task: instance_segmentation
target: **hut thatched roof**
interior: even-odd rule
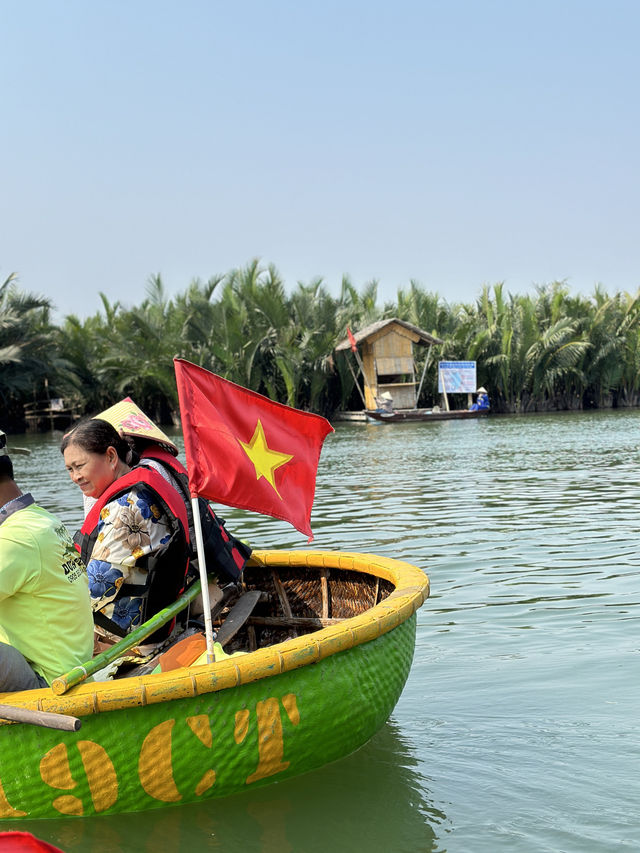
[[[433,344],[443,344],[442,340],[406,321],[396,318],[391,318],[373,323],[358,331],[352,332],[357,344],[378,333],[386,327],[393,324],[408,330],[417,335],[419,339],[416,343],[419,345],[426,346]],[[349,349],[351,345],[349,339],[347,338],[334,347],[336,351],[343,351]]]

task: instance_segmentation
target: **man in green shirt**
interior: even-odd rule
[[[30,494],[23,494],[14,481],[13,466],[7,451],[5,434],[0,430],[0,693],[49,686],[54,678],[91,658],[93,651],[93,621],[86,569],[75,549],[67,530],[57,518],[37,505]]]

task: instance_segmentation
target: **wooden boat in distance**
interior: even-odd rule
[[[432,421],[477,419],[488,414],[489,410],[447,410],[434,411],[430,409],[395,409],[390,412],[379,410],[366,410],[367,419],[377,422],[393,423],[400,422],[428,422]]]
[[[77,723],[66,731],[0,719],[0,819],[27,820],[141,811],[219,797],[303,773],[351,753],[366,742],[384,724],[398,701],[411,667],[415,646],[416,612],[429,594],[428,576],[410,564],[369,554],[317,551],[255,551],[243,574],[242,590],[259,602],[228,648],[232,654],[214,662],[112,680],[57,687],[69,674],[54,681],[53,688],[0,694],[1,714],[17,710],[34,718],[60,714]]]

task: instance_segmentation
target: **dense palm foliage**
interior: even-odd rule
[[[62,381],[67,370],[56,343],[56,331],[50,320],[51,303],[44,298],[23,293],[19,290],[13,273],[0,286],[0,403],[5,414],[4,421],[9,424],[22,417],[23,404],[46,394],[49,377],[58,375]]]
[[[347,325],[356,330],[374,321],[391,317],[400,317],[445,340],[428,365],[420,405],[437,402],[437,359],[476,360],[479,383],[488,389],[494,411],[514,412],[640,405],[640,294],[616,293],[611,297],[598,287],[590,297],[573,296],[563,281],[538,287],[533,295],[506,294],[503,283],[484,287],[474,303],[453,305],[414,282],[398,290],[396,302],[379,305],[377,281],[358,288],[344,277],[338,296],[332,296],[320,279],[287,290],[275,267],[254,262],[204,282],[193,280],[182,293],[169,298],[159,275],[149,279],[144,300],[134,308],[112,303],[101,293],[102,309],[84,320],[72,315],[56,326],[52,321],[50,301],[21,291],[13,274],[0,287],[0,401],[4,412],[0,427],[20,429],[23,404],[51,395],[74,400],[84,411],[95,412],[128,394],[158,422],[168,422],[178,409],[172,357],[179,355],[239,384],[296,407],[329,415],[339,409],[361,406],[346,356],[333,353],[336,343],[345,338]]]

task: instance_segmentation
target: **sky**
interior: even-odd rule
[[[377,279],[379,301],[391,300],[413,280],[449,302],[472,302],[485,286],[503,282],[507,293],[525,293],[553,280],[566,280],[571,292],[589,295],[599,283],[608,293],[639,289],[640,115],[638,108],[640,4],[633,0],[392,0],[295,0],[175,0],[0,0],[1,63],[0,210],[0,283],[15,271],[21,290],[50,298],[59,319],[71,313],[83,318],[103,309],[100,294],[129,308],[143,301],[150,277],[160,274],[168,296],[183,292],[195,278],[203,281],[258,259],[277,268],[288,290],[319,277],[335,296],[345,275],[358,288]]]

